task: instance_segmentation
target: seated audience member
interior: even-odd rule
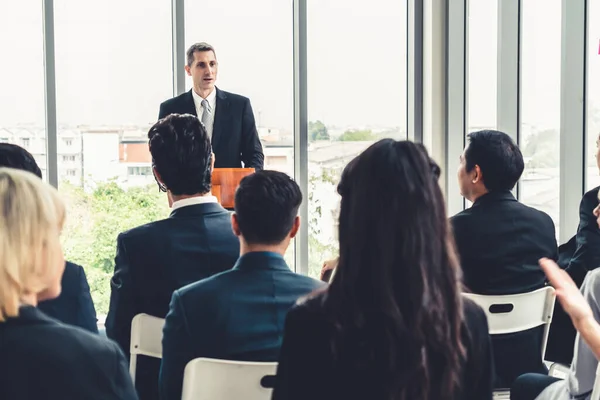
[[[136,314],[145,313],[162,318],[166,316],[173,291],[189,284],[232,268],[239,255],[239,243],[231,228],[229,212],[224,209],[211,194],[211,176],[213,160],[209,138],[204,127],[195,116],[173,114],[155,123],[148,133],[150,151],[153,162],[153,170],[160,190],[166,191],[172,211],[168,218],[137,227],[118,236],[114,275],[111,281],[112,294],[106,324],[107,335],[118,343],[125,352],[129,354],[131,322]],[[140,356],[137,366],[136,386],[141,400],[158,398],[158,378],[160,360]]]
[[[460,269],[445,211],[444,199],[437,181],[440,171],[422,145],[385,139],[374,144],[353,160],[351,173],[343,175],[337,190],[342,196],[339,220],[339,265],[328,289],[307,299],[291,310],[287,315],[273,398],[277,400],[313,399],[410,399],[429,400],[492,399],[492,359],[486,316],[477,305],[461,296]]]
[[[297,212],[302,200],[302,194],[297,184],[284,173],[273,171],[260,171],[243,179],[235,194],[235,212],[231,219],[233,230],[240,240],[241,256],[232,270],[224,272],[178,290],[173,295],[163,334],[163,355],[160,377],[161,399],[181,399],[184,368],[188,362],[199,357],[248,361],[277,361],[283,332],[283,326],[287,312],[299,298],[325,285],[317,280],[291,272],[283,257],[290,243],[299,229],[300,221]]]
[[[78,326],[94,333],[98,333],[97,320],[94,305],[91,297],[90,290],[84,270],[81,266],[67,261],[61,283],[62,291],[57,298],[40,302],[38,308],[49,316],[71,325]],[[27,171],[34,174],[41,179],[42,173],[33,156],[26,150],[14,144],[0,143],[0,167],[7,167]]]
[[[538,264],[539,258],[557,259],[557,246],[553,221],[547,214],[527,206],[516,200],[511,191],[522,174],[524,167],[523,157],[518,147],[508,135],[497,131],[478,131],[468,135],[469,143],[460,157],[460,165],[458,171],[458,181],[461,194],[474,205],[451,218],[452,225],[466,287],[474,293],[486,295],[503,295],[529,292],[544,287],[545,277]],[[493,336],[493,344],[496,378],[495,387],[509,387],[516,378],[526,372],[546,372],[540,355],[543,331],[541,327],[514,334]]]
[[[551,284],[555,287],[557,297],[566,312],[570,317],[578,332],[575,342],[574,356],[569,374],[564,381],[547,375],[537,374],[525,374],[518,378],[514,383],[511,389],[511,400],[565,400],[576,399],[585,400],[590,399],[596,376],[596,371],[600,354],[600,326],[598,322],[600,318],[600,270],[591,271],[584,280],[580,294],[576,284],[566,272],[562,270],[552,261],[546,259],[539,262],[546,273]]]
[[[559,265],[564,268],[576,284],[580,287],[588,271],[594,270],[600,266],[600,229],[597,225],[592,211],[599,205],[598,194],[600,187],[596,187],[583,195],[579,209],[580,220],[576,235],[567,242],[559,247]],[[575,338],[576,332],[568,315],[557,304],[552,322],[546,355],[546,360],[568,364],[573,357],[573,345]],[[596,157],[598,166],[600,169],[600,137],[596,142]]]
[[[76,327],[61,323],[40,311],[37,306],[42,301],[58,297],[61,291],[61,279],[65,264],[59,237],[65,218],[65,207],[56,190],[31,173],[7,168],[0,168],[0,372],[0,399],[137,399],[128,371],[126,360],[118,346],[110,340]]]

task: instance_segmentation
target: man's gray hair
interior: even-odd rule
[[[209,44],[205,42],[200,42],[194,44],[190,46],[186,53],[187,57],[187,64],[190,68],[194,60],[194,53],[197,52],[212,51],[215,55],[216,58],[216,53],[213,47]]]

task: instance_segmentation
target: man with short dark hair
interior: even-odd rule
[[[218,69],[218,63],[214,49],[211,45],[203,42],[193,44],[187,51],[187,63],[185,67],[186,73],[193,79],[193,88],[189,91],[160,104],[159,119],[173,113],[183,114],[187,113],[197,116],[205,126],[216,157],[215,168],[238,168],[242,166],[259,170],[263,168],[264,162],[264,157],[256,126],[253,112],[248,98],[218,89],[215,85]]]
[[[323,283],[291,271],[284,260],[283,255],[298,231],[300,222],[297,212],[302,200],[301,192],[297,184],[284,173],[273,171],[262,171],[242,179],[235,196],[235,212],[231,219],[232,227],[240,242],[241,256],[233,269],[175,291],[172,298],[163,333],[163,354],[160,377],[160,391],[162,400],[180,399],[185,365],[191,360],[200,357],[248,361],[278,361],[286,313],[299,298],[325,285]]]
[[[90,288],[83,267],[67,260],[61,282],[62,289],[60,295],[55,299],[40,302],[38,308],[48,315],[64,323],[82,328],[94,333],[98,333],[96,313],[90,292]],[[17,145],[6,143],[0,143],[0,167],[7,167],[31,172],[42,180],[42,173],[34,158],[28,151]]]
[[[540,258],[558,259],[554,222],[547,214],[518,202],[511,192],[524,170],[524,163],[520,149],[509,136],[502,132],[487,130],[468,134],[469,143],[460,157],[458,180],[461,194],[474,205],[451,218],[457,249],[460,256],[465,286],[474,293],[488,295],[502,295],[528,292],[544,286],[545,276],[538,264]],[[541,356],[541,338],[543,331],[537,328],[520,334],[494,336],[493,341],[494,356],[497,376],[496,387],[507,387],[522,373],[544,371]]]
[[[121,345],[124,352],[129,355],[131,323],[134,316],[140,313],[146,313],[163,319],[166,315],[173,290],[232,268],[239,255],[239,243],[231,229],[229,212],[222,207],[211,193],[211,174],[214,161],[209,140],[205,129],[197,118],[190,115],[171,115],[155,123],[148,133],[150,152],[152,156],[154,174],[160,190],[166,191],[172,211],[168,218],[137,227],[118,236],[114,275],[111,281],[112,295],[106,323],[107,335]],[[141,357],[137,366],[136,386],[141,400],[158,398],[158,381],[159,360]]]

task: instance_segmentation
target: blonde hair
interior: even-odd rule
[[[56,189],[29,172],[7,168],[0,168],[0,322],[9,317],[18,317],[20,303],[23,295],[40,293],[47,288],[48,278],[57,273],[56,264],[57,253],[61,251],[59,233],[65,219],[65,207]]]

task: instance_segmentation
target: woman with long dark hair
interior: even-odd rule
[[[457,400],[462,399],[484,400],[492,398],[492,362],[486,316],[474,303],[461,297],[460,269],[446,215],[443,196],[437,181],[441,169],[429,158],[424,146],[409,142],[386,139],[373,144],[345,168],[338,190],[342,198],[339,221],[340,258],[336,274],[329,288],[304,301],[288,313],[273,399]]]

